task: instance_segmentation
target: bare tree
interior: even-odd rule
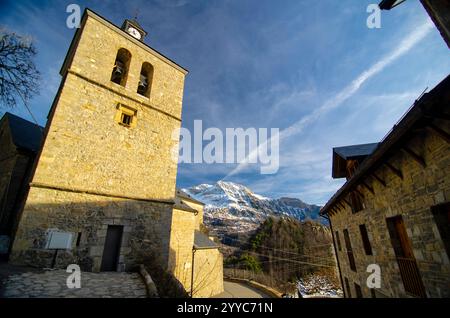
[[[0,31],[0,102],[4,107],[13,108],[17,105],[17,98],[20,98],[27,108],[26,101],[30,99],[33,95],[38,93],[40,75],[33,61],[33,59],[36,54],[36,50],[30,38],[22,36],[1,28]]]

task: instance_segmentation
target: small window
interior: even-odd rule
[[[127,78],[128,70],[131,58],[131,53],[127,50],[123,48],[122,48],[118,50],[112,72],[111,77],[111,81],[122,86],[125,86]]]
[[[132,116],[128,115],[129,114],[122,113],[121,122],[123,125],[130,126],[132,120]]]
[[[79,247],[81,242],[81,240],[82,232],[78,232],[77,237],[76,243],[76,247]]]
[[[339,252],[340,251],[342,250],[341,245],[339,234],[338,230],[337,232],[336,230],[335,235],[338,247]]]
[[[347,253],[348,257],[349,265],[352,270],[356,272],[356,265],[351,243],[348,230],[346,229],[342,232],[344,233],[344,237],[346,248]]]
[[[366,226],[364,224],[360,224],[359,227],[363,243],[364,248],[366,255],[372,255],[372,249],[368,234]]]
[[[354,284],[356,295],[357,298],[363,298],[362,291],[360,285],[359,285],[355,283]]]
[[[449,258],[450,258],[450,203],[445,203],[432,207],[432,211],[434,219],[446,251]]]
[[[151,89],[153,74],[153,66],[149,63],[145,62],[142,66],[137,91],[137,93],[141,95],[146,97],[150,97],[150,93]]]
[[[353,213],[356,213],[364,209],[364,205],[361,196],[355,191],[354,191],[350,193],[350,199]]]
[[[137,111],[134,109],[130,107],[120,104],[119,104],[117,108],[117,111],[115,117],[116,122],[121,125],[127,127],[134,127],[136,126],[137,118]]]
[[[344,279],[345,283],[345,287],[347,292],[347,298],[351,298],[352,297],[351,292],[350,286],[348,278],[345,277]]]

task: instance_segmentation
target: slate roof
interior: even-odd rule
[[[372,143],[368,144],[363,144],[340,147],[333,148],[332,176],[334,178],[341,178],[346,177],[346,162],[349,160],[356,160],[362,162],[365,158],[369,156],[374,152],[378,145],[378,143]]]
[[[346,160],[369,155],[372,154],[378,145],[378,143],[368,143],[370,144],[365,144],[355,145],[340,147],[333,148],[333,152],[334,152],[344,159]]]
[[[22,118],[8,112],[6,112],[3,117],[2,120],[6,119],[8,123],[13,141],[14,144],[19,148],[25,149],[30,151],[37,152],[40,148],[43,137],[43,132],[44,128]]]
[[[219,247],[219,245],[210,239],[209,238],[208,236],[201,232],[197,230],[196,230],[194,234],[194,248],[197,249],[215,249]]]
[[[190,212],[197,214],[198,212],[198,211],[194,209],[185,203],[179,198],[177,198],[179,197],[175,198],[175,202],[173,206],[174,208],[185,211]]]
[[[204,203],[198,200],[197,200],[190,195],[180,189],[176,189],[176,195],[181,198],[186,199],[193,202],[201,205],[205,205]]]

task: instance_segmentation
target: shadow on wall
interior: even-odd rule
[[[23,211],[13,244],[10,256],[10,263],[21,264],[42,268],[51,266],[54,261],[54,268],[66,268],[68,264],[78,264],[83,271],[137,271],[139,264],[154,263],[162,268],[167,268],[169,249],[170,228],[172,215],[172,207],[170,203],[129,200],[116,198],[104,197],[105,201],[99,201],[98,196],[45,189],[31,188],[27,202]],[[49,235],[51,231],[66,232],[71,233],[70,248],[65,250],[55,250],[46,248],[49,241]],[[46,198],[50,198],[57,203],[37,203]]]

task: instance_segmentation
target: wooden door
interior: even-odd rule
[[[411,243],[407,234],[403,219],[401,216],[398,216],[386,219],[392,245],[393,246],[400,273],[405,290],[408,294],[420,297],[426,297],[426,294],[419,269],[415,260]]]

